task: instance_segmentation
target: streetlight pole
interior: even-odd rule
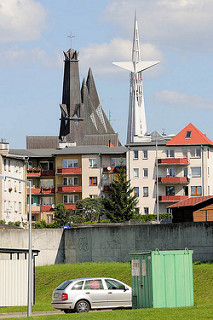
[[[9,176],[0,174],[0,179],[7,180],[5,179],[9,179],[21,182],[26,183],[27,186],[29,186],[29,232],[28,255],[28,296],[27,305],[28,303],[27,315],[28,317],[32,315],[32,299],[33,279],[33,275],[32,256],[32,221],[31,202],[31,197],[32,199],[31,190],[31,181],[27,180],[25,180]]]
[[[159,195],[158,180],[158,145],[157,143],[158,141],[156,136],[156,203],[157,219],[157,220],[158,225],[160,221],[159,216]]]

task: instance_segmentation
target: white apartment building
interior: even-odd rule
[[[191,123],[173,138],[158,134],[155,132],[149,136],[151,140],[142,142],[128,144],[127,161],[127,167],[128,177],[131,181],[131,185],[134,189],[135,194],[137,194],[139,199],[138,206],[140,214],[164,213],[168,211],[167,207],[173,203],[192,197],[209,195],[213,194],[213,142],[209,139],[195,127]]]
[[[1,176],[7,177],[4,179],[0,179],[0,220],[7,222],[17,222],[15,221],[25,222],[27,221],[26,208],[26,184],[17,179],[26,180],[26,164],[25,157],[16,155],[11,153],[9,155],[9,144],[3,140],[0,143],[0,172]]]

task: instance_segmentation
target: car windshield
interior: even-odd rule
[[[67,280],[69,281],[66,281],[61,284],[57,287],[57,290],[64,290],[69,284],[73,282],[72,280]]]

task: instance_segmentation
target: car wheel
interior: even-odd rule
[[[76,312],[80,313],[87,312],[90,310],[90,306],[88,302],[89,301],[83,300],[81,300],[77,302],[75,307],[76,311]]]

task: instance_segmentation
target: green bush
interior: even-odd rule
[[[6,222],[4,220],[0,220],[0,224],[5,224]]]
[[[157,219],[157,215],[155,214],[149,214],[145,215],[138,215],[134,218],[137,220],[139,220],[143,222],[156,221]],[[170,218],[171,217],[171,213],[163,213],[159,214],[159,219],[161,220],[166,218]]]

